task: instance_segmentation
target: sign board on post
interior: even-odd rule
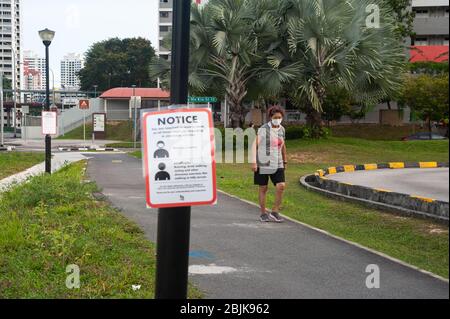
[[[144,164],[146,178],[147,200],[147,205],[152,208],[184,207],[188,206],[211,205],[215,204],[217,199],[215,149],[214,132],[212,114],[209,109],[179,109],[144,114],[143,122]]]
[[[204,104],[217,103],[218,101],[219,100],[215,97],[189,97],[188,100],[189,103],[196,104],[196,103],[200,104]]]
[[[90,106],[90,104],[89,100],[80,100],[79,103],[79,109],[84,110],[89,110]]]
[[[57,135],[57,113],[55,112],[42,112],[42,135]]]
[[[93,132],[95,136],[95,139],[105,139],[106,137],[106,113],[94,113],[92,123],[93,121]]]

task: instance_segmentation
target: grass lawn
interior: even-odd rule
[[[109,140],[118,141],[131,142],[133,137],[133,123],[130,121],[108,121],[106,129],[107,135],[106,139]],[[83,139],[83,126],[81,126],[67,133],[63,136],[57,137],[61,140],[74,139]],[[92,137],[92,133],[93,127],[92,123],[86,123],[86,137],[89,141]]]
[[[13,175],[17,173],[25,170],[45,160],[44,153],[33,153],[11,152],[0,153],[0,180],[9,176]]]
[[[300,177],[312,173],[318,169],[337,165],[350,164],[379,163],[393,161],[448,161],[449,149],[448,141],[419,141],[415,142],[385,141],[373,141],[351,138],[331,138],[324,140],[300,140],[288,141],[289,164],[287,172],[287,180],[288,186],[284,202],[283,214],[310,225],[327,231],[333,234],[358,243],[442,276],[448,278],[449,266],[449,246],[448,227],[419,219],[396,216],[360,205],[333,200],[305,189],[299,183]],[[253,185],[253,175],[248,164],[219,164],[217,170],[218,186],[221,190],[253,202],[258,203],[258,189]],[[272,184],[267,206],[270,208],[274,200]],[[132,156],[141,157],[140,152],[133,152]],[[259,211],[255,208],[255,220]]]
[[[42,176],[32,179],[30,183],[19,186],[0,196],[0,298],[48,298],[52,299],[79,298],[154,298],[155,254],[155,245],[149,242],[138,227],[109,206],[106,202],[94,200],[91,194],[96,191],[96,184],[83,182],[84,161],[67,167],[52,176]],[[72,290],[66,288],[66,267],[73,264],[79,265],[81,273],[81,288]],[[188,294],[192,299],[201,297],[200,292],[191,286]],[[132,285],[142,285],[141,289],[133,292]]]

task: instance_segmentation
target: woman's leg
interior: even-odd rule
[[[286,184],[284,183],[278,183],[276,186],[276,191],[275,202],[273,210],[275,212],[280,212],[281,207],[283,198],[283,195],[286,188]]]
[[[266,186],[260,186],[259,189],[259,201],[261,209],[261,214],[266,214],[266,199],[268,188],[267,184]]]

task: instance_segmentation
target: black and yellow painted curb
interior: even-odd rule
[[[418,162],[414,163],[398,162],[391,162],[389,163],[354,165],[346,165],[326,168],[316,171],[313,177],[315,186],[326,191],[350,197],[362,199],[364,201],[381,203],[393,207],[399,207],[403,210],[410,212],[416,213],[416,215],[424,216],[448,223],[449,213],[449,203],[431,198],[410,194],[404,194],[386,189],[378,189],[346,183],[336,181],[328,178],[331,175],[342,173],[360,171],[368,171],[382,169],[395,169],[416,168],[420,169],[439,168],[449,167],[449,163],[435,162]]]

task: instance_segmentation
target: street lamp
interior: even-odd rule
[[[97,91],[98,85],[93,85],[94,89],[94,97],[97,98]]]
[[[50,94],[49,75],[50,71],[49,70],[49,47],[55,36],[55,32],[48,29],[43,30],[39,31],[39,35],[45,46],[46,50],[46,102],[45,111],[50,111]],[[45,145],[46,153],[45,166],[45,170],[47,174],[51,174],[51,136],[47,134],[45,137]]]

